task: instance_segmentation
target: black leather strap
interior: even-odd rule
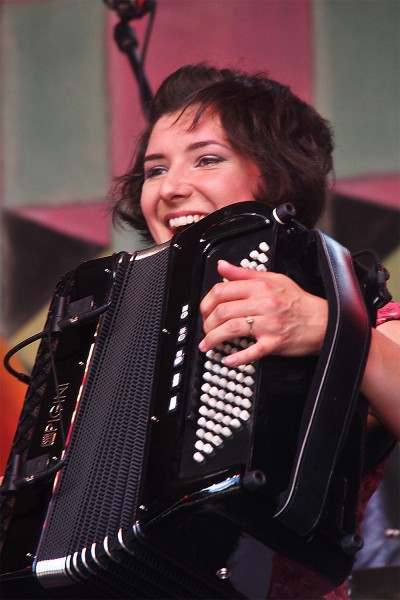
[[[280,505],[274,517],[301,535],[307,535],[320,520],[333,471],[359,396],[359,388],[364,370],[370,342],[370,322],[349,251],[320,231],[313,230],[309,233],[316,246],[318,264],[325,288],[329,309],[328,325],[323,347],[305,405],[300,431],[296,457],[289,487],[280,500]]]

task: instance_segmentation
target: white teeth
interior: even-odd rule
[[[170,219],[168,223],[170,228],[177,228],[187,226],[196,223],[200,220],[204,218],[205,215],[202,215],[194,214],[192,215],[182,216],[171,219]]]

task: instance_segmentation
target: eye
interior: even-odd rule
[[[158,166],[154,166],[145,171],[145,179],[151,179],[164,174],[168,171],[166,167]]]
[[[206,155],[199,158],[196,163],[196,167],[199,166],[199,167],[206,166],[210,166],[223,162],[225,159],[217,155]]]

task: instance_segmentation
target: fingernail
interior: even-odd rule
[[[237,359],[236,359],[235,355],[231,354],[229,355],[224,357],[223,361],[227,366],[231,366],[232,367],[237,365],[238,363]]]
[[[199,343],[198,347],[200,351],[204,352],[206,348],[206,345],[204,339]]]

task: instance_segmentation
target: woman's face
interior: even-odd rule
[[[260,170],[256,164],[233,150],[222,127],[218,115],[204,114],[195,129],[189,130],[194,114],[190,110],[177,121],[179,113],[163,116],[156,123],[150,137],[144,160],[144,171],[145,177],[141,197],[141,207],[150,231],[156,243],[162,243],[169,240],[179,229],[195,222],[214,211],[230,204],[253,200],[261,185]]]

